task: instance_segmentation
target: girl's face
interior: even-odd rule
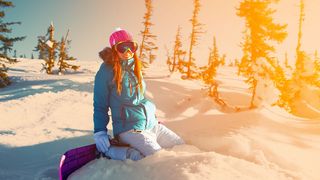
[[[134,53],[129,49],[123,53],[117,52],[118,55],[121,60],[126,60],[131,59],[134,55]]]

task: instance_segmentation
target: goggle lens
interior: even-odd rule
[[[130,41],[126,42],[122,42],[116,45],[116,50],[121,53],[125,53],[126,51],[130,49],[131,52],[134,53],[135,53],[136,49],[137,51],[138,46],[136,42],[133,42]]]

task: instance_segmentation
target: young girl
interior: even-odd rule
[[[151,155],[162,148],[169,148],[175,145],[183,144],[184,142],[180,137],[163,125],[159,124],[155,116],[156,108],[154,104],[144,96],[146,89],[146,85],[143,79],[141,71],[141,62],[135,53],[138,48],[137,43],[133,41],[132,36],[126,30],[118,29],[109,36],[110,48],[106,48],[98,54],[105,61],[101,65],[99,70],[95,76],[94,89],[94,138],[98,151],[106,154],[109,150],[110,144],[106,128],[109,122],[109,117],[108,112],[111,108],[113,135],[121,142],[127,144],[136,149],[145,156]]]

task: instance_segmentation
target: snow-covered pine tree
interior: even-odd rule
[[[237,10],[237,16],[245,18],[245,23],[244,40],[242,44],[243,56],[239,68],[240,73],[247,77],[246,81],[250,86],[251,91],[252,89],[252,95],[250,105],[251,108],[255,107],[256,94],[257,88],[259,81],[264,84],[264,78],[267,77],[264,73],[261,74],[263,67],[270,67],[274,70],[276,66],[275,65],[274,59],[271,54],[275,51],[274,47],[270,43],[273,41],[280,43],[286,38],[287,34],[285,30],[286,26],[287,25],[283,25],[274,23],[272,15],[274,14],[275,10],[269,7],[273,2],[278,2],[278,0],[267,0],[263,1],[257,0],[242,0]]]
[[[1,45],[0,50],[0,88],[5,87],[11,83],[7,74],[7,69],[8,69],[5,64],[7,63],[11,63],[16,62],[16,59],[8,56],[8,52],[12,51],[13,44],[18,41],[21,41],[25,39],[25,37],[16,37],[12,38],[7,36],[12,32],[12,30],[9,26],[17,24],[21,24],[21,22],[3,22],[3,19],[5,16],[4,8],[10,7],[14,7],[13,3],[9,1],[1,0],[0,1],[0,41]]]
[[[199,35],[205,32],[201,31],[203,27],[203,23],[202,25],[199,21],[198,15],[199,16],[200,9],[201,3],[200,5],[200,0],[194,0],[193,5],[194,3],[194,7],[192,17],[190,20],[192,27],[191,33],[190,36],[190,45],[189,47],[187,67],[186,78],[190,79],[192,78],[196,78],[198,77],[198,73],[196,71],[197,67],[195,63],[195,59],[193,56],[193,49],[196,44],[197,46],[197,42],[199,39]]]
[[[47,74],[51,74],[54,72],[52,72],[57,55],[58,42],[54,39],[54,33],[55,29],[53,24],[51,21],[51,23],[47,30],[47,34],[44,36],[38,36],[38,43],[34,51],[39,51],[39,59],[43,59],[45,62],[46,63],[42,63],[43,67],[42,70],[45,70]]]
[[[58,73],[60,74],[64,72],[68,69],[73,69],[75,72],[78,68],[79,69],[80,66],[70,64],[66,61],[73,61],[77,59],[73,57],[70,57],[68,54],[68,50],[71,43],[71,40],[67,40],[69,32],[69,29],[68,31],[65,38],[63,36],[60,42],[58,43],[59,45],[59,62],[58,60],[59,71]]]
[[[47,35],[45,36],[49,36],[49,38],[45,43],[48,53],[48,59],[45,59],[45,63],[43,68],[45,69],[48,74],[52,74],[52,68],[54,67],[54,63],[56,59],[56,56],[58,44],[54,38],[54,33],[55,29],[53,24],[52,22],[47,31]]]
[[[141,31],[142,39],[140,46],[139,58],[141,59],[143,67],[145,68],[154,61],[156,57],[153,53],[154,51],[158,49],[158,48],[155,43],[157,36],[151,33],[151,26],[154,25],[151,21],[152,11],[152,0],[145,0],[146,12],[144,16],[144,23],[143,21],[144,27],[144,29],[145,30]]]

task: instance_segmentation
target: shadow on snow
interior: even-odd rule
[[[10,86],[0,90],[0,102],[17,99],[32,95],[38,94],[39,93],[52,92],[56,93],[57,92],[63,91],[68,89],[83,92],[90,92],[90,94],[93,90],[93,82],[88,82],[82,83],[74,81],[67,79],[62,79],[40,80],[34,80],[30,81],[30,80],[26,81],[20,77],[12,77],[13,81],[13,82]]]
[[[68,150],[81,146],[87,145],[93,143],[93,139],[91,134],[89,134],[84,136],[58,140],[50,142],[43,143],[30,146],[20,147],[11,147],[5,146],[0,144],[0,179],[12,180],[15,179],[59,179],[58,170],[61,156]]]

